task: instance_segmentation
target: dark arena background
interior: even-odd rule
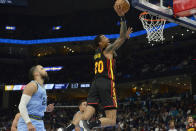
[[[47,93],[48,104],[55,103],[54,111],[50,113],[45,113],[44,120],[45,127],[47,131],[55,131],[67,126],[72,120],[74,115],[78,110],[78,104],[80,100],[86,99],[94,78],[94,65],[93,58],[96,46],[93,42],[96,35],[103,34],[113,42],[119,36],[120,28],[120,19],[114,10],[113,6],[116,1],[110,0],[26,0],[0,0],[0,131],[11,131],[12,122],[16,115],[19,111],[18,106],[20,102],[22,91],[26,84],[30,82],[28,75],[29,69],[35,65],[41,65],[47,70],[50,80],[45,85]],[[139,10],[136,5],[132,4],[135,0],[129,0],[130,5],[130,9],[126,14],[126,24],[133,28],[133,32],[128,40],[117,50],[116,65],[116,89],[118,101],[117,118],[116,126],[92,129],[99,131],[182,131],[189,130],[189,117],[193,118],[193,125],[195,124],[191,131],[196,131],[196,32],[196,24],[189,26],[189,22],[182,24],[178,21],[179,17],[172,17],[167,19],[164,15],[159,12],[148,11],[154,15],[160,13],[160,17],[167,20],[163,31],[164,40],[160,41],[148,41],[147,34],[139,17],[141,12],[151,10],[142,6],[143,10]],[[96,116],[104,116],[104,110],[100,107]],[[166,1],[170,4],[174,0],[160,0],[161,2]],[[194,14],[187,17],[195,20]],[[153,0],[152,4],[156,5]]]

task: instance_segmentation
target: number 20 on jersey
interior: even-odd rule
[[[100,73],[102,73],[104,69],[104,65],[102,60],[98,61],[96,61],[95,64],[95,74]]]

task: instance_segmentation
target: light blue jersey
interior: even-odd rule
[[[27,110],[32,123],[35,126],[36,130],[37,131],[45,131],[44,124],[43,120],[39,120],[36,118],[40,118],[39,119],[43,117],[44,115],[45,110],[46,112],[47,102],[47,97],[45,88],[41,86],[38,82],[34,81],[31,82],[36,82],[37,86],[37,92],[34,94],[32,96],[28,104],[27,105]],[[25,122],[21,116],[18,122],[18,130],[21,131],[27,131],[27,126]]]
[[[35,81],[33,82],[36,82],[37,86],[38,86],[37,91],[31,98],[31,99],[28,104],[27,107],[28,113],[32,115],[39,116],[43,117],[44,115],[45,110],[46,112],[47,102],[47,97],[45,88],[40,85],[40,84]]]

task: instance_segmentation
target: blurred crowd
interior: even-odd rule
[[[14,119],[16,112],[9,109],[1,109],[0,107],[0,131],[10,131],[11,126],[12,122],[13,118]]]
[[[195,72],[195,66],[196,46],[194,45],[188,46],[184,46],[176,44],[177,45],[171,45],[169,46],[152,48],[143,50],[144,51],[138,50],[134,50],[130,53],[132,54],[127,56],[126,55],[126,53],[122,56],[126,56],[122,59],[119,64],[118,73],[120,73],[120,79],[125,78],[123,79],[128,80],[131,78],[132,80],[136,80],[154,78],[162,76],[166,76],[175,74],[190,73],[190,74]],[[124,52],[129,52],[128,48],[126,51],[124,48]]]
[[[152,47],[148,49],[137,49],[127,46],[130,44],[128,43],[118,51],[117,64],[117,77],[118,81],[137,80],[155,78],[166,75],[177,75],[186,73],[189,74],[196,72],[195,64],[196,52],[196,48],[195,44],[178,44],[178,43],[171,45],[167,45],[159,47]],[[58,58],[61,60],[53,60],[52,64],[48,62],[38,63],[44,66],[63,66],[63,70],[56,72],[49,72],[50,79],[49,83],[53,83],[76,82],[90,82],[93,78],[93,60],[92,58],[93,54],[89,55],[85,55],[74,57],[66,57]],[[32,65],[28,63],[24,65],[19,63],[17,64],[0,64],[0,70],[3,77],[0,78],[0,85],[5,83],[10,84],[25,84],[29,82],[28,77],[28,70]]]
[[[178,131],[185,131],[188,125],[187,118],[191,116],[192,118],[196,120],[196,98],[192,97],[186,97],[179,99],[172,99],[168,101],[167,99],[160,101],[123,101],[120,102],[117,117],[117,123],[116,127],[108,128],[104,130],[106,131],[114,130],[121,131],[167,131],[172,128],[176,129]],[[77,107],[66,107],[68,106],[61,107],[62,104],[58,103],[57,105],[62,108],[57,108],[51,113],[46,113],[44,121],[45,122],[45,126],[48,131],[54,131],[59,128],[65,126],[69,124],[73,118],[74,114],[79,110]],[[11,126],[12,121],[16,112],[12,110],[6,109],[8,110],[1,110],[0,117],[0,130],[6,131],[5,130],[9,131]],[[104,116],[103,110],[99,111],[97,116]],[[171,127],[171,122],[174,124]]]
[[[157,102],[159,101],[153,102],[153,101],[147,104],[143,102],[137,103],[129,103],[125,106],[124,106],[119,110],[118,117],[120,128],[126,131],[133,131],[131,130],[138,131],[166,131],[170,129],[170,122],[173,121],[176,129],[179,131],[185,131],[188,124],[187,121],[188,116],[192,116],[195,120],[196,116],[196,100],[190,97],[191,98],[185,98],[178,101],[179,100],[169,101],[165,101]]]

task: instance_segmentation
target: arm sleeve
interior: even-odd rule
[[[26,123],[32,122],[31,121],[29,117],[28,112],[26,107],[29,102],[31,98],[31,96],[24,94],[23,94],[20,101],[19,108],[20,113],[25,122]]]

